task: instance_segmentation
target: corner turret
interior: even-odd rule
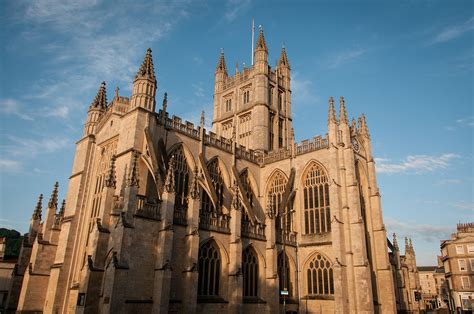
[[[84,129],[84,134],[85,136],[93,134],[95,131],[95,126],[101,118],[107,109],[106,83],[102,82],[100,86],[96,96],[89,107],[88,114]]]
[[[254,67],[258,72],[267,73],[268,71],[268,49],[266,44],[262,27],[260,27],[259,37],[258,37],[254,53]]]
[[[152,50],[148,48],[143,62],[138,71],[135,77],[133,84],[132,94],[131,101],[131,108],[140,107],[144,108],[150,111],[155,111],[155,98],[157,86],[157,83],[154,71],[154,67],[152,57]]]

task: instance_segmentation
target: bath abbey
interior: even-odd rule
[[[223,51],[216,65],[212,129],[206,129],[204,111],[199,123],[187,122],[172,114],[165,95],[157,102],[157,74],[154,68],[151,48],[147,51],[134,79],[131,97],[120,95],[118,90],[108,100],[105,82],[101,84],[89,107],[82,137],[78,140],[65,201],[58,200],[59,185],[55,185],[49,201],[43,205],[41,196],[31,218],[29,233],[24,240],[8,301],[18,313],[376,313],[396,313],[404,298],[412,298],[411,293],[399,294],[397,270],[391,261],[394,248],[385,230],[369,131],[365,115],[349,120],[344,97],[328,98],[327,133],[299,142],[294,141],[290,63],[284,47],[275,66],[270,66],[264,34],[261,29],[254,47],[253,64],[229,75]]]

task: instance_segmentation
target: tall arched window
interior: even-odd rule
[[[274,176],[267,193],[267,201],[271,203],[273,212],[277,217],[276,221],[277,241],[282,242],[285,237],[285,241],[294,242],[295,238],[293,233],[291,232],[292,228],[292,216],[291,212],[293,203],[291,199],[288,203],[288,209],[281,208],[282,197],[285,191],[285,188],[287,181],[286,177],[281,173],[277,172]],[[285,228],[286,230],[282,229]]]
[[[219,161],[216,157],[207,165],[209,173],[217,195],[217,210],[213,205],[207,193],[202,193],[201,202],[201,209],[205,212],[221,212],[221,208],[223,203],[224,183],[219,165]]]
[[[288,292],[288,296],[291,297],[292,295],[292,286],[290,274],[290,268],[288,256],[287,256],[283,251],[279,253],[277,261],[277,267],[279,279],[279,289],[280,291],[285,289],[286,288]]]
[[[242,211],[241,228],[241,232],[242,236],[261,239],[265,239],[265,225],[255,220],[253,222],[246,209]],[[242,193],[247,199],[249,203],[250,207],[254,208],[254,193],[253,193],[250,181],[249,176],[248,170],[246,170],[240,175],[240,179],[242,183],[243,189]]]
[[[332,266],[329,260],[317,252],[310,260],[307,264],[306,272],[307,286],[307,295],[334,295],[333,273]]]
[[[198,281],[198,296],[219,296],[219,288],[221,268],[221,259],[219,251],[215,242],[211,240],[212,241],[208,241],[201,246],[199,250],[198,269],[199,274]]]
[[[286,177],[280,172],[277,172],[274,176],[270,185],[268,189],[267,200],[267,202],[271,202],[272,207],[272,211],[276,214],[278,214],[280,210],[280,207],[285,188],[287,181]]]
[[[212,230],[226,233],[230,233],[230,214],[223,213],[222,209],[224,198],[224,183],[219,164],[219,160],[215,157],[207,166],[212,184],[214,186],[217,198],[215,207],[212,202],[210,196],[202,189],[201,205],[199,221],[200,227],[207,230]]]
[[[189,171],[185,155],[182,146],[180,146],[170,154],[175,156],[175,169],[174,173],[175,185],[175,192],[174,219],[174,224],[186,224],[187,219],[187,215],[188,201],[187,202],[189,179]]]
[[[243,251],[242,257],[243,279],[243,297],[257,297],[258,289],[258,258],[254,248],[250,246]]]
[[[313,163],[306,173],[304,180],[304,187],[303,191],[304,195],[304,228],[305,234],[317,234],[329,232],[331,231],[331,222],[329,198],[329,189],[328,178],[325,172],[320,165]]]

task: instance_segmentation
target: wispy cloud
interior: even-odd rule
[[[457,129],[464,128],[474,128],[474,116],[467,116],[469,117],[460,118],[453,122],[453,124],[445,126],[444,129],[448,131],[456,131]]]
[[[251,1],[249,0],[228,0],[226,4],[225,18],[229,21],[233,21],[238,15],[243,13],[250,7]]]
[[[376,168],[378,173],[385,173],[389,174],[398,173],[403,173],[407,172],[417,174],[421,173],[430,172],[440,169],[447,168],[450,164],[453,159],[461,157],[459,155],[452,153],[444,154],[439,156],[419,155],[412,155],[408,156],[403,160],[399,162],[391,162],[390,159],[379,158],[375,158],[376,164],[377,162]]]
[[[8,144],[3,144],[0,147],[1,151],[7,155],[13,158],[24,157],[26,156],[30,158],[34,157],[40,154],[46,154],[55,152],[60,150],[68,146],[73,144],[72,140],[66,137],[58,137],[44,136],[38,139],[30,138],[23,138],[10,135],[5,136],[9,142]]]
[[[431,40],[429,43],[432,44],[437,44],[446,42],[457,38],[460,37],[466,33],[470,31],[474,30],[474,17],[471,17],[470,19],[461,24],[449,26],[444,29],[436,34]]]
[[[312,81],[302,76],[298,72],[294,72],[291,77],[292,88],[293,92],[293,96],[292,103],[293,107],[301,105],[313,104],[319,101],[319,97],[314,93],[314,85]]]
[[[452,206],[459,209],[467,211],[474,211],[474,203],[470,202],[461,201],[457,202],[450,205]]]
[[[396,232],[399,238],[408,237],[418,237],[426,241],[437,241],[448,238],[454,228],[450,225],[417,224],[411,221],[409,223],[395,219],[396,218],[386,217],[384,221],[387,228],[391,233]]]
[[[358,47],[356,48],[350,49],[345,51],[334,54],[329,60],[327,65],[331,68],[336,68],[353,60],[357,59],[368,52],[370,50],[363,48]]]
[[[439,185],[447,185],[460,184],[464,181],[460,179],[441,179],[436,183]]]
[[[18,160],[14,160],[10,159],[0,158],[0,173],[6,173],[17,172],[21,170],[21,164]]]
[[[1,99],[0,102],[0,112],[3,114],[9,115],[13,115],[18,117],[21,119],[31,121],[33,120],[32,116],[26,113],[28,111],[24,107],[20,101],[13,99]]]
[[[166,2],[162,1],[147,2],[138,0],[129,5],[124,3],[119,6],[106,5],[97,0],[64,1],[58,0],[41,0],[24,3],[19,7],[16,22],[34,26],[21,34],[23,41],[34,41],[40,44],[41,49],[50,56],[45,62],[49,63],[46,71],[32,88],[31,93],[24,95],[25,99],[42,100],[46,105],[45,115],[64,119],[74,112],[84,108],[84,95],[92,95],[101,81],[113,81],[128,87],[143,57],[148,46],[152,47],[172,30],[179,21],[187,17],[186,7],[189,1]],[[60,39],[52,43],[50,35],[54,35]],[[153,13],[143,17],[142,11]]]

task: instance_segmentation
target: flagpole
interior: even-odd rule
[[[254,19],[252,19],[252,35],[251,46],[252,44],[251,49],[251,64],[253,67],[254,61],[254,33],[255,29],[254,24]]]

